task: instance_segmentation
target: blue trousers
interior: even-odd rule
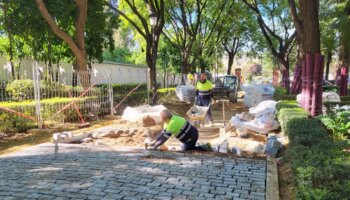
[[[206,96],[201,96],[199,95],[197,99],[196,105],[201,106],[209,106],[210,104],[210,99],[211,101],[210,97]],[[211,110],[210,107],[207,113],[207,117],[209,121],[213,121],[211,113]]]
[[[196,146],[196,145],[198,138],[198,131],[192,124],[188,134],[190,134],[189,137],[189,139],[187,141],[183,142],[182,149],[183,151],[192,150],[203,151],[207,151],[201,146]]]

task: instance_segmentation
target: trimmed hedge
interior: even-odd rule
[[[291,162],[294,182],[296,189],[298,199],[348,199],[350,195],[350,154],[342,150],[350,147],[349,141],[334,142],[326,130],[318,119],[309,119],[307,113],[297,106],[297,104],[292,102],[280,102],[277,107],[278,109],[278,119],[281,124],[282,130],[290,139],[290,148]]]

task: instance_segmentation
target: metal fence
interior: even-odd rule
[[[46,126],[54,126],[58,124],[69,122],[78,122],[83,123],[87,120],[93,120],[103,115],[110,114],[115,114],[114,109],[117,104],[118,106],[117,113],[120,113],[124,106],[141,104],[147,102],[148,97],[147,74],[138,79],[136,83],[121,84],[115,83],[120,79],[125,79],[125,73],[115,73],[112,69],[105,66],[102,71],[96,72],[96,70],[82,71],[76,71],[71,68],[54,68],[49,70],[47,67],[37,62],[32,62],[24,66],[13,75],[9,64],[5,64],[0,70],[0,133],[15,132],[19,132],[30,128]],[[120,104],[122,100],[136,85],[138,88],[124,103]],[[144,72],[141,69],[139,73],[147,73],[146,68]]]

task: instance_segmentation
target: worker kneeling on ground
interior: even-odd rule
[[[160,113],[163,123],[164,123],[164,127],[162,131],[158,136],[156,141],[148,145],[153,146],[154,150],[155,149],[159,147],[163,144],[173,135],[179,140],[183,143],[182,150],[185,151],[189,150],[208,151],[212,151],[212,147],[211,147],[210,143],[208,143],[202,146],[196,146],[196,143],[198,139],[198,130],[191,124],[185,119],[179,116],[175,115],[174,115],[168,110],[164,110]]]
[[[199,80],[196,84],[196,93],[197,99],[195,103],[199,106],[209,106],[210,104],[212,94],[212,90],[214,87],[213,83],[208,80],[207,81],[207,77],[206,73],[202,73],[200,76],[200,82]],[[209,121],[209,125],[212,126],[212,121],[213,121],[210,108],[209,109],[207,112],[207,117]]]

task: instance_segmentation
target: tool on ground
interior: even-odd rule
[[[223,118],[223,122],[224,126],[226,126],[226,122],[225,107],[225,103],[230,101],[227,99],[221,99],[218,101],[222,102],[222,108]]]

